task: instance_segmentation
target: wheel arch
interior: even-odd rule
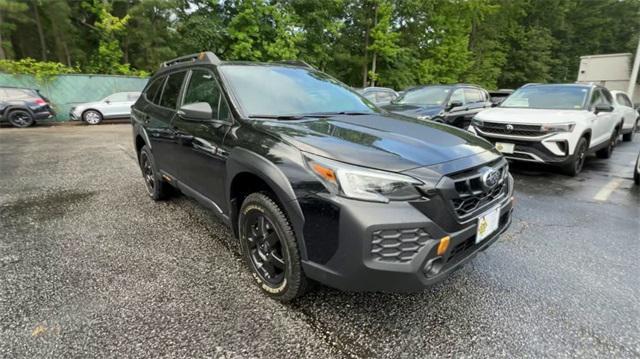
[[[301,209],[296,199],[295,193],[287,176],[271,161],[260,155],[242,148],[236,148],[231,153],[227,161],[227,174],[225,184],[225,192],[227,197],[228,213],[234,235],[238,237],[238,214],[243,200],[249,193],[264,191],[269,192],[274,196],[274,200],[280,205],[288,218],[296,235],[302,258],[306,258],[306,252],[304,247],[303,232],[304,217]]]
[[[104,114],[99,110],[95,108],[87,108],[83,110],[81,114],[81,118],[84,122],[84,116],[86,112],[91,111],[95,111],[99,113],[103,120],[104,118]]]

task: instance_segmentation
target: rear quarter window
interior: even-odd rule
[[[145,92],[145,96],[148,101],[158,104],[159,95],[162,89],[162,85],[163,85],[166,78],[165,76],[161,76],[163,77],[156,78],[149,86],[146,90]]]

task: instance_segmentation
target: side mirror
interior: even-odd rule
[[[460,101],[454,100],[456,101],[452,101],[449,103],[448,110],[450,110],[454,108],[463,106],[463,103]]]
[[[112,102],[110,100],[106,100],[104,101],[106,104],[110,104]]]
[[[596,105],[594,110],[595,114],[597,114],[601,112],[612,112],[614,109],[612,105],[606,104],[600,104]]]
[[[197,102],[184,105],[179,109],[178,114],[181,117],[188,120],[201,121],[208,121],[212,120],[213,116],[213,112],[211,107],[209,103],[205,102]]]

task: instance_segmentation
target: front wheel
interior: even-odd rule
[[[88,124],[92,125],[96,125],[102,122],[103,118],[102,114],[99,112],[95,110],[88,110],[84,112],[83,116],[83,120]]]
[[[304,294],[307,286],[307,280],[302,270],[300,257],[294,232],[290,223],[283,211],[270,197],[263,193],[253,193],[245,199],[240,210],[238,225],[241,245],[243,254],[255,281],[265,294],[284,303]]]
[[[33,125],[35,121],[32,115],[28,111],[17,109],[19,110],[14,110],[10,112],[7,116],[9,123],[15,127],[21,128],[25,128]]]
[[[587,146],[587,141],[583,136],[579,141],[576,147],[573,157],[572,161],[565,167],[565,171],[569,176],[574,177],[582,171],[584,164],[586,160]]]

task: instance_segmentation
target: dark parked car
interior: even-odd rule
[[[501,89],[493,91],[489,91],[490,100],[494,106],[496,106],[502,103],[505,99],[511,95],[514,91],[513,89]]]
[[[132,109],[133,138],[144,180],[150,197],[155,200],[166,198],[171,185],[207,206],[228,225],[239,240],[246,261],[257,284],[269,296],[285,301],[304,293],[309,278],[340,289],[370,291],[401,291],[418,290],[439,281],[493,243],[511,222],[513,180],[509,174],[506,160],[484,140],[465,131],[432,122],[421,121],[380,111],[349,88],[331,77],[304,64],[221,62],[213,53],[208,52],[167,61],[153,77]]]
[[[415,87],[408,90],[401,96],[383,109],[422,120],[430,120],[447,124],[466,129],[469,125],[473,116],[479,112],[492,106],[489,96],[486,90],[474,85],[457,84],[453,85],[434,85]]]
[[[382,106],[390,104],[391,102],[399,97],[399,94],[394,90],[390,88],[380,87],[367,87],[362,89],[356,89],[356,91],[373,103],[378,106]]]
[[[47,119],[53,117],[55,113],[50,104],[48,99],[42,95],[35,89],[3,86],[0,89],[0,121],[7,122],[16,127],[22,128],[31,126],[38,120]]]

